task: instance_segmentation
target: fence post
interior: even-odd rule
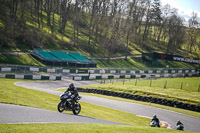
[[[123,86],[125,81],[123,78]]]
[[[183,83],[182,81],[181,86],[180,90],[181,88],[182,90]]]
[[[152,78],[150,82],[150,88],[152,84]]]
[[[167,79],[164,86],[165,89],[167,86]]]
[[[200,83],[199,85],[198,92],[200,92]]]
[[[135,87],[137,84],[137,80],[136,78]]]

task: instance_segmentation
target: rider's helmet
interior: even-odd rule
[[[154,120],[156,118],[158,117],[155,115],[153,115]]]
[[[70,89],[72,87],[73,89],[74,85],[73,83],[69,83],[69,87]]]

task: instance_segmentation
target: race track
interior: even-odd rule
[[[75,115],[64,113],[60,113],[55,111],[51,111],[42,109],[35,108],[23,106],[8,104],[6,104],[0,103],[0,123],[10,123],[8,124],[16,123],[92,123],[111,124],[120,124],[122,123],[112,122],[110,121],[93,118],[79,115]]]
[[[147,106],[131,103],[106,99],[92,96],[83,95],[83,97],[81,101],[90,103],[106,107],[123,111],[135,114],[150,117],[152,117],[155,113],[161,121],[164,121],[170,124],[171,128],[175,129],[175,125],[177,120],[181,120],[183,122],[185,126],[185,130],[188,131],[200,132],[200,118],[195,117],[182,114],[166,110],[153,107]],[[38,81],[22,82],[18,82],[14,84],[20,86],[27,88],[32,89],[33,89],[57,95],[61,94],[61,92],[55,91],[58,88],[62,88],[67,87],[69,82],[73,82],[70,80],[66,80],[64,81]],[[99,83],[96,81],[73,81],[77,87],[78,86]]]

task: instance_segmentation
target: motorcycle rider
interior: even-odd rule
[[[156,115],[154,115],[151,121],[151,122],[155,121],[156,123],[156,125],[154,126],[160,127],[159,120]]]
[[[67,93],[70,92],[71,93],[72,103],[72,107],[76,107],[74,106],[75,104],[76,99],[75,98],[79,96],[77,89],[77,87],[76,89],[73,83],[69,83],[69,88],[63,93]]]
[[[177,126],[177,130],[183,130],[184,128],[184,127],[183,123],[179,120],[178,119],[176,126]]]

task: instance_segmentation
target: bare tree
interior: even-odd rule
[[[185,34],[183,24],[183,19],[177,16],[177,14],[175,14],[171,16],[169,20],[169,24],[168,26],[169,30],[168,35],[169,33],[169,39],[167,49],[167,51],[165,52],[173,54],[176,52],[177,52],[178,48],[179,50],[182,44],[183,44],[184,34]]]
[[[167,22],[170,16],[171,9],[170,5],[166,4],[168,5],[165,5],[162,9],[162,15],[161,13],[162,20],[160,22],[159,32],[157,38],[158,43],[160,40],[161,34],[163,30],[163,29],[167,24]]]
[[[60,7],[61,6],[60,10],[61,8],[60,15],[61,20],[59,21],[61,21],[60,24],[60,29],[59,30],[62,35],[64,35],[64,31],[66,26],[66,24],[69,18],[70,13],[70,9],[72,0],[62,0],[60,1],[61,3]]]
[[[196,49],[194,50],[197,51],[197,46],[198,48],[197,42],[198,44],[197,40],[198,42],[198,38],[200,35],[200,30],[198,29],[199,23],[198,21],[199,19],[197,15],[197,13],[193,12],[191,18],[190,17],[189,21],[188,38],[189,36],[188,41],[189,52],[192,53],[192,48]]]

